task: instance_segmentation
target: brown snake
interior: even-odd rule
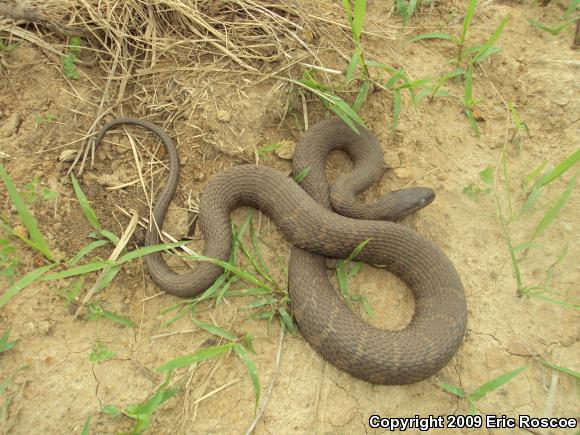
[[[301,184],[270,168],[247,165],[232,167],[214,176],[203,191],[199,215],[199,222],[205,241],[204,256],[229,261],[232,237],[230,219],[231,212],[242,205],[257,208],[270,217],[293,246],[289,266],[289,288],[293,312],[303,336],[325,359],[356,377],[373,383],[390,384],[407,384],[429,377],[444,366],[459,348],[466,330],[467,307],[462,283],[452,263],[438,247],[406,227],[386,220],[393,220],[427,205],[435,196],[430,188],[413,188],[392,192],[373,204],[358,204],[355,195],[369,186],[382,172],[382,152],[375,136],[365,128],[358,135],[337,118],[321,121],[309,129],[296,148],[293,164],[295,174],[309,166],[308,174]],[[414,291],[415,313],[409,325],[399,331],[387,331],[372,326],[353,314],[328,280],[324,257],[345,258],[365,239],[371,239],[356,259],[368,263],[385,265],[386,269],[404,281]],[[160,253],[145,256],[146,265],[153,280],[168,293],[181,297],[191,297],[208,289],[224,270],[220,267],[204,261],[187,273],[178,274],[167,265]],[[142,126],[157,135],[164,145],[169,157],[169,178],[154,207],[153,218],[160,229],[179,180],[179,158],[173,141],[163,130],[148,122],[130,118],[121,118],[106,124],[96,137],[97,146],[109,128],[123,124]],[[330,190],[324,172],[326,156],[332,149],[344,149],[354,160],[354,170],[339,177]],[[146,245],[160,243],[159,232],[151,228],[146,233]],[[330,210],[331,199],[336,210],[357,218],[346,217]]]

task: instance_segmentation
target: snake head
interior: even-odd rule
[[[436,195],[433,189],[426,187],[412,187],[393,191],[382,198],[381,202],[389,205],[384,208],[389,210],[388,216],[383,217],[389,220],[398,220],[428,205],[434,200]]]

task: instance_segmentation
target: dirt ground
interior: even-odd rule
[[[249,312],[239,309],[253,299],[232,297],[216,307],[208,302],[197,306],[196,317],[239,334],[252,333],[263,400],[273,379],[272,393],[254,433],[367,433],[369,416],[399,417],[466,414],[470,404],[442,390],[442,382],[459,386],[469,393],[497,376],[523,366],[528,368],[508,383],[477,401],[480,414],[579,417],[580,404],[578,379],[539,363],[539,358],[578,371],[580,358],[578,299],[580,295],[580,204],[577,187],[549,229],[537,241],[543,248],[531,250],[521,264],[523,280],[529,285],[539,282],[568,241],[568,255],[555,267],[551,287],[577,308],[564,306],[537,297],[518,297],[512,265],[493,194],[479,193],[472,198],[462,192],[467,185],[482,185],[478,175],[485,167],[497,168],[501,150],[507,142],[511,192],[515,203],[523,204],[521,180],[542,162],[555,166],[580,148],[580,53],[571,49],[572,32],[554,36],[530,27],[527,18],[555,23],[563,11],[554,4],[544,8],[532,2],[489,2],[476,13],[470,37],[480,42],[487,38],[506,14],[512,17],[497,45],[503,49],[474,70],[474,87],[481,138],[474,136],[458,99],[425,99],[412,108],[406,93],[398,127],[392,131],[393,95],[383,91],[370,94],[360,115],[381,140],[387,169],[380,183],[363,195],[369,201],[393,189],[418,185],[431,186],[438,194],[433,204],[403,222],[439,245],[454,263],[464,283],[469,310],[467,336],[450,364],[428,380],[405,386],[380,386],[357,380],[326,363],[299,335],[286,334],[280,347],[280,324],[249,319]],[[90,433],[130,432],[133,420],[98,413],[106,404],[121,408],[145,401],[164,379],[155,369],[171,359],[195,351],[211,337],[185,317],[168,326],[161,325],[172,315],[163,312],[178,299],[159,292],[139,260],[131,262],[95,300],[108,310],[132,319],[138,326],[132,329],[104,320],[75,319],[59,291],[72,283],[65,280],[28,286],[0,311],[0,334],[10,326],[12,339],[20,340],[14,348],[0,355],[0,380],[12,379],[0,401],[11,399],[1,431],[18,434],[43,433],[80,433],[87,416],[92,415]],[[41,185],[59,193],[58,200],[36,200],[31,207],[51,247],[68,259],[87,243],[91,228],[82,214],[67,172],[70,163],[58,161],[63,150],[75,149],[93,121],[96,96],[89,79],[101,80],[97,67],[80,65],[84,75],[72,84],[38,46],[24,42],[3,56],[6,63],[0,83],[0,161],[20,188],[38,177]],[[178,119],[173,131],[182,161],[182,179],[165,228],[178,237],[185,233],[193,204],[210,178],[225,167],[253,160],[255,149],[275,143],[295,144],[304,130],[302,101],[298,98],[289,116],[282,120],[287,97],[266,81],[256,85],[240,80],[241,97],[227,72],[221,82],[217,78],[189,119]],[[175,374],[187,378],[186,391],[167,401],[155,415],[149,433],[243,433],[254,420],[254,395],[246,367],[233,354]],[[446,41],[408,42],[408,36],[446,26],[447,31],[460,32],[464,2],[424,7],[404,30],[389,2],[369,2],[366,30],[390,28],[397,39],[363,36],[366,58],[405,68],[414,80],[448,71],[455,49]],[[104,187],[137,179],[128,137],[113,132],[80,182],[105,228],[121,235],[129,220],[116,206],[135,209],[147,217],[146,201],[139,183],[112,191]],[[393,329],[403,328],[413,315],[411,290],[383,270],[365,265],[350,287],[367,297],[376,314],[375,324]],[[528,240],[537,224],[578,168],[574,168],[546,188],[536,208],[508,227],[515,244]],[[284,276],[275,256],[288,257],[289,246],[265,216],[260,223],[260,237],[273,249],[265,255],[279,277]],[[531,137],[523,135],[519,157],[509,142],[513,130],[507,105],[511,100],[529,127]],[[39,265],[39,258],[12,238],[20,262],[17,277]],[[349,61],[329,50],[318,53],[328,69],[345,70]],[[339,2],[315,1],[318,15],[342,19]],[[88,357],[98,339],[115,355],[103,363],[92,363]],[[306,94],[309,125],[326,116],[320,101]],[[579,429],[564,431],[533,429],[491,430],[482,428],[469,433],[577,433]],[[261,158],[260,163],[290,173],[290,162],[272,153]],[[0,196],[2,215],[13,223],[18,222],[3,185]],[[348,158],[338,153],[328,160],[331,177],[349,165]],[[463,84],[451,81],[446,86],[451,94],[463,96]],[[130,244],[131,249],[143,243],[144,230],[138,229]],[[38,114],[54,114],[53,122],[37,122]],[[106,259],[112,249],[102,248],[96,254]],[[243,209],[233,215],[238,223],[246,215]],[[331,42],[349,48],[348,38]],[[196,239],[191,248],[201,250],[204,242]],[[147,136],[137,129],[130,129],[139,139]],[[8,288],[9,280],[2,277],[0,289]],[[83,99],[68,91],[72,85]]]

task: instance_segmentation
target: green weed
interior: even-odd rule
[[[16,254],[16,249],[10,242],[7,237],[0,239],[0,276],[7,278],[11,285],[13,283],[15,274],[17,269],[20,264],[20,260]]]
[[[528,23],[533,27],[546,32],[554,36],[558,36],[562,31],[569,27],[573,24],[580,19],[580,16],[567,20],[554,26],[549,26],[532,19],[528,19]]]
[[[6,43],[4,39],[2,38],[0,38],[0,52],[8,52],[12,50],[17,47],[17,44],[15,43]]]
[[[141,404],[130,405],[125,408],[125,410],[121,410],[116,407],[111,405],[107,405],[102,408],[101,412],[109,415],[113,417],[117,417],[123,415],[135,420],[135,424],[131,431],[131,434],[140,434],[149,428],[156,412],[165,402],[174,397],[181,392],[181,388],[169,387],[170,375],[168,374],[163,383],[151,397]]]
[[[63,67],[63,72],[65,76],[70,79],[75,79],[75,80],[80,78],[76,65],[77,57],[80,52],[81,42],[80,37],[76,36],[69,39],[68,51],[70,53],[61,55],[61,63]]]
[[[407,25],[408,21],[415,12],[418,5],[418,0],[395,0],[395,4],[397,12],[403,20],[404,25]]]
[[[467,186],[463,188],[463,194],[473,199],[474,199],[480,194],[489,194],[492,192],[493,180],[493,167],[487,167],[479,172],[480,183],[476,184],[475,183],[471,183]]]
[[[578,150],[551,169],[545,170],[546,162],[542,162],[522,179],[522,187],[524,200],[519,206],[514,200],[511,193],[511,185],[508,167],[508,157],[505,145],[500,155],[501,175],[505,201],[500,200],[499,189],[496,184],[495,195],[498,216],[506,242],[516,283],[516,290],[519,295],[541,299],[568,308],[580,309],[580,303],[570,298],[567,292],[560,292],[551,287],[551,283],[556,269],[566,256],[568,248],[568,243],[564,244],[553,262],[546,267],[542,281],[528,284],[522,271],[522,266],[529,251],[533,249],[547,249],[537,241],[546,233],[569,200],[576,183],[577,174],[573,175],[568,181],[564,189],[555,199],[547,198],[545,204],[538,207],[539,202],[545,195],[546,186],[561,178],[576,165],[580,162],[580,150]],[[525,218],[529,223],[532,214],[543,209],[543,214],[536,223],[533,230],[525,240],[518,242],[514,242],[511,227]],[[522,128],[529,134],[527,127],[510,104],[514,126],[513,139]],[[519,142],[515,150],[519,153]]]
[[[114,358],[114,354],[111,350],[107,349],[101,341],[97,341],[94,346],[89,356],[89,361],[93,363],[99,363],[104,362],[113,358]]]
[[[37,126],[44,123],[50,123],[55,122],[57,118],[56,115],[52,114],[47,114],[43,115],[39,114],[37,114],[32,116]]]
[[[10,329],[9,327],[2,335],[0,338],[0,353],[2,353],[7,351],[13,348],[18,342],[18,340],[13,341],[11,342],[9,341]]]
[[[469,412],[473,415],[477,413],[477,401],[491,392],[499,388],[514,378],[527,368],[527,366],[525,366],[501,375],[483,384],[472,392],[468,394],[461,388],[452,384],[444,383],[440,385],[442,389],[468,402],[470,411]]]
[[[354,278],[360,270],[362,266],[362,262],[353,262],[353,259],[357,257],[371,239],[367,239],[359,244],[349,255],[346,259],[338,260],[336,268],[337,279],[341,293],[347,304],[350,306],[352,301],[357,301],[361,303],[366,312],[370,317],[374,317],[374,312],[366,297],[359,294],[351,294],[347,284],[348,280]]]
[[[464,99],[463,97],[464,110],[468,121],[476,136],[479,137],[481,133],[473,112],[473,109],[477,102],[473,97],[473,66],[482,62],[500,50],[495,45],[503,32],[510,18],[509,16],[504,17],[496,29],[483,45],[475,45],[468,47],[466,44],[468,34],[477,4],[477,0],[470,0],[468,4],[463,22],[461,33],[457,36],[443,32],[434,32],[419,34],[410,39],[410,43],[422,40],[439,39],[452,42],[458,46],[458,55],[455,61],[458,68],[436,79],[430,80],[436,84],[428,87],[420,93],[421,97],[430,94],[432,99],[436,96],[447,96],[447,93],[441,89],[444,83],[453,78],[464,78]]]
[[[3,165],[0,164],[0,177],[4,183],[9,197],[16,209],[22,223],[26,228],[29,235],[29,239],[15,232],[7,223],[4,219],[0,218],[0,227],[9,233],[15,235],[42,255],[48,260],[55,261],[55,257],[45,240],[38,226],[37,222],[28,209],[25,201],[12,182]]]

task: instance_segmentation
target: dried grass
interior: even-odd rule
[[[199,103],[205,99],[207,86],[217,77],[227,84],[251,85],[261,80],[280,77],[301,61],[319,64],[308,44],[316,38],[320,24],[311,19],[300,2],[292,0],[201,0],[197,1],[175,0],[119,0],[107,1],[95,0],[16,2],[12,0],[0,0],[0,5],[15,4],[4,8],[4,15],[10,10],[20,12],[13,16],[14,20],[0,21],[0,37],[14,41],[27,40],[38,47],[57,64],[65,51],[69,35],[76,32],[82,35],[82,48],[78,64],[83,81],[91,83],[92,92],[77,92],[74,81],[69,81],[71,92],[77,96],[81,107],[90,103],[94,116],[87,135],[94,133],[104,115],[111,114],[143,117],[169,128],[179,119],[188,123]],[[86,147],[81,154],[83,163],[88,154]]]

